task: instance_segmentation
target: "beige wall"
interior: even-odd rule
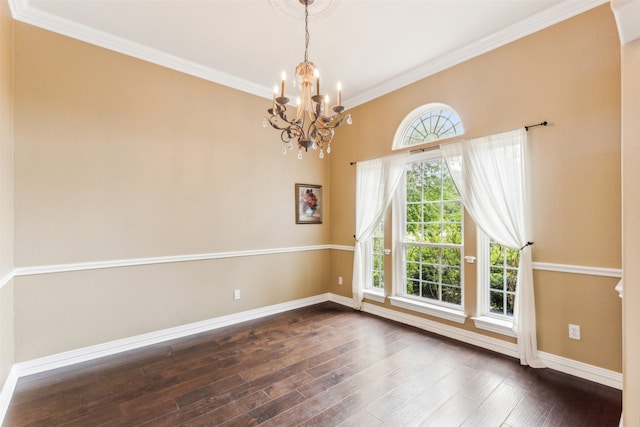
[[[15,22],[15,256],[17,268],[131,259],[310,246],[329,243],[329,216],[322,225],[296,225],[294,221],[294,183],[322,184],[329,195],[328,162],[310,156],[301,161],[280,153],[279,134],[261,125],[269,101],[26,25]],[[15,280],[16,361],[21,361],[223,315],[324,293],[329,270],[329,251],[295,253],[52,274],[19,275]],[[242,299],[233,301],[233,289],[241,289]],[[327,213],[331,205],[326,197],[324,207]]]
[[[622,47],[622,82],[623,88],[622,109],[623,113],[622,122],[623,208],[623,242],[624,296],[623,300],[624,348],[623,366],[624,370],[623,385],[624,389],[623,404],[624,426],[640,425],[640,367],[637,362],[640,351],[640,312],[638,308],[640,304],[640,266],[638,262],[640,255],[640,222],[638,221],[640,209],[640,170],[637,166],[640,162],[640,124],[638,120],[640,114],[640,39]]]
[[[349,165],[349,161],[364,160],[390,154],[393,137],[402,119],[416,107],[431,102],[443,102],[454,108],[463,120],[468,138],[495,133],[547,120],[551,126],[529,130],[532,163],[534,214],[534,261],[549,263],[621,269],[620,110],[620,52],[615,23],[610,8],[604,5],[353,109],[354,124],[340,133],[331,159],[332,203],[332,243],[353,246],[355,167]],[[621,303],[615,291],[616,279],[536,270],[534,274],[540,350],[612,370],[621,372]],[[332,281],[330,291],[350,297],[352,252],[336,251],[332,256],[332,276],[344,275],[350,280],[340,287]],[[476,306],[475,265],[465,267],[465,305],[468,313],[473,314]],[[568,340],[568,322],[582,325],[582,341]],[[465,255],[476,255],[475,239],[470,234],[465,246]],[[465,219],[465,232],[473,232],[473,222]],[[463,328],[480,333],[468,319]],[[386,292],[392,292],[388,282]]]
[[[23,267],[328,244],[353,246],[354,218],[354,168],[349,162],[388,155],[397,124],[414,108],[428,102],[444,102],[455,108],[464,120],[468,137],[481,136],[549,119],[551,126],[530,131],[536,211],[534,261],[620,269],[620,55],[611,10],[603,6],[353,109],[354,125],[339,130],[330,159],[281,157],[277,134],[260,126],[266,105],[264,100],[112,52],[15,22],[15,266]],[[16,362],[103,342],[326,292],[350,296],[352,252],[333,250],[259,256],[241,258],[21,276],[0,297],[15,301]],[[540,350],[621,372],[620,303],[610,278],[536,271]],[[324,184],[327,216],[323,225],[295,225],[293,219],[293,183]],[[582,342],[569,341],[566,336],[568,322],[582,324]],[[466,255],[476,254],[473,223],[467,219]],[[475,287],[467,285],[465,304],[471,313],[475,305]],[[242,300],[232,301],[233,288],[242,290]],[[466,278],[472,283],[476,272],[467,265]],[[345,285],[337,286],[337,275],[343,276]],[[481,333],[468,322],[462,327]]]
[[[12,22],[6,1],[2,0],[0,4],[0,280],[9,276],[13,268],[13,130],[12,107],[13,103],[12,84],[13,80],[12,47]],[[13,281],[4,285],[0,284],[0,384],[4,384],[10,369],[14,362],[13,305]]]

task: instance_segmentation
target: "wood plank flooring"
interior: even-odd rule
[[[330,303],[325,303],[78,365],[20,379],[3,426],[330,426],[595,426],[599,427],[618,426],[621,410],[621,391],[546,369],[538,370],[520,366],[519,361]]]

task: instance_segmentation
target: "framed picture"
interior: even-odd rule
[[[322,209],[323,205],[322,190],[322,186],[318,185],[302,184],[295,184],[295,206],[296,224],[322,224]]]

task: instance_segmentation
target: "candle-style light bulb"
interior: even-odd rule
[[[285,95],[285,87],[286,77],[286,73],[287,72],[283,71],[281,77],[282,81],[281,82],[281,97],[284,97]]]
[[[276,99],[278,91],[278,89],[277,85],[274,85],[273,102],[273,113],[275,116],[276,112]]]
[[[325,116],[328,117],[329,117],[329,95],[326,95],[325,98]]]

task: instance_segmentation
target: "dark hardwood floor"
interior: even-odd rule
[[[618,426],[621,410],[621,391],[546,369],[538,370],[520,366],[519,361],[330,303],[325,303],[78,365],[20,379],[3,426],[241,426],[250,425],[273,426],[376,426],[380,425],[441,426]]]

